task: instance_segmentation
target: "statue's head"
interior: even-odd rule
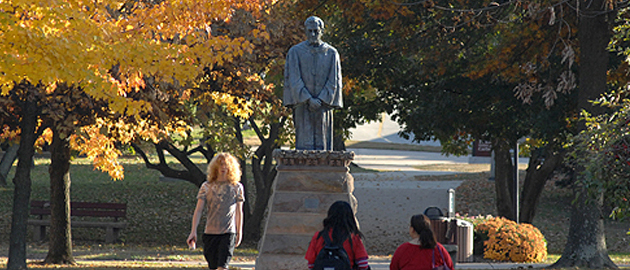
[[[310,16],[312,17],[307,18],[304,24],[307,37],[307,41],[312,45],[318,46],[322,44],[322,37],[324,29],[324,22],[320,18],[315,16]]]

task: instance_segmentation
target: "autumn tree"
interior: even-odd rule
[[[295,33],[298,25],[284,15],[290,10],[281,3],[265,6],[265,12],[253,13],[246,10],[237,10],[230,22],[215,22],[212,27],[213,33],[231,38],[245,38],[253,44],[252,52],[207,69],[196,83],[196,87],[190,89],[186,103],[191,110],[194,126],[201,130],[201,134],[176,140],[163,140],[153,146],[158,157],[157,161],[151,160],[146,147],[134,143],[134,148],[143,158],[147,167],[161,172],[164,176],[182,179],[199,186],[205,181],[205,168],[200,168],[189,159],[193,153],[201,153],[208,163],[216,152],[228,151],[236,154],[241,160],[242,170],[247,168],[245,160],[251,159],[251,172],[245,170],[242,178],[248,203],[244,204],[244,241],[252,243],[259,239],[262,227],[262,222],[276,172],[272,152],[288,139],[288,111],[283,107],[278,94],[283,78],[282,73],[285,53],[299,35]],[[250,146],[244,143],[243,130],[245,126],[252,129],[258,142],[250,153]],[[180,163],[173,167],[166,162],[163,155],[165,150]],[[266,37],[256,37],[251,31],[265,33]],[[238,104],[247,104],[239,109]]]
[[[3,128],[12,127],[16,125],[20,130],[20,146],[18,152],[18,163],[13,182],[15,186],[14,193],[10,240],[9,257],[7,265],[7,269],[26,269],[26,239],[27,226],[26,221],[29,215],[27,206],[29,205],[31,186],[30,169],[32,162],[32,158],[35,152],[34,145],[40,131],[37,130],[37,116],[39,112],[39,108],[36,102],[38,93],[37,87],[23,81],[22,83],[14,85],[10,95],[16,100],[16,107],[4,106],[1,108],[6,109],[10,108],[18,110],[23,117],[17,118],[9,117],[9,119],[3,119]],[[8,105],[6,101],[0,101],[4,105]]]
[[[545,140],[547,150],[533,152],[527,177],[534,176],[539,179],[533,182],[525,181],[522,197],[536,198],[550,173],[562,161],[563,149],[559,147],[567,142],[565,134],[574,133],[584,126],[576,122],[578,110],[584,109],[596,115],[600,109],[594,108],[588,103],[606,91],[606,76],[609,66],[609,54],[606,49],[617,9],[624,3],[597,1],[507,1],[499,2],[485,1],[474,3],[466,1],[358,1],[303,1],[302,5],[327,15],[337,10],[345,10],[341,20],[352,25],[346,37],[360,36],[369,45],[361,53],[371,55],[364,63],[375,70],[371,84],[384,93],[383,98],[393,104],[396,116],[417,139],[439,139],[447,150],[458,150],[466,147],[470,139],[493,139],[497,165],[508,168],[514,165],[505,154],[518,138],[525,136]],[[613,267],[605,251],[601,208],[598,199],[581,199],[574,209],[566,251],[557,266]],[[514,196],[507,191],[511,177],[497,171],[501,178],[497,182],[498,212],[509,217]],[[486,112],[504,116],[498,118],[474,116]],[[527,214],[523,219],[532,221],[532,211],[520,211]],[[439,115],[433,112],[446,109],[453,112]],[[430,115],[439,116],[441,120],[430,119]],[[524,201],[528,205],[536,205],[534,201]],[[489,92],[487,96],[480,95],[484,90]],[[427,89],[419,94],[418,89]]]
[[[316,9],[332,22],[331,31],[341,44],[340,52],[345,60],[344,67],[349,66],[349,81],[356,82],[354,91],[363,91],[369,95],[355,95],[373,100],[367,103],[391,114],[405,128],[401,136],[415,135],[416,140],[439,140],[447,154],[465,154],[473,139],[494,141],[497,166],[497,206],[500,215],[514,218],[512,178],[513,164],[509,153],[520,137],[533,136],[552,142],[535,151],[521,198],[521,220],[531,222],[534,217],[537,200],[544,182],[562,159],[558,144],[553,139],[566,124],[565,119],[570,96],[564,95],[553,101],[562,104],[550,110],[540,97],[527,105],[512,96],[518,80],[507,79],[492,75],[495,71],[483,73],[475,71],[481,63],[488,62],[485,56],[500,53],[502,41],[521,34],[516,21],[508,26],[477,23],[475,27],[456,27],[458,21],[468,21],[467,15],[451,9],[441,10],[428,9],[434,2],[417,2],[406,4],[383,2],[369,4],[362,1],[328,1],[321,5],[312,1],[304,1],[299,4],[305,9]],[[526,33],[520,38],[530,43],[526,47],[538,48],[537,40],[546,40],[540,37],[554,32],[555,27]],[[501,57],[505,64],[514,60]],[[561,60],[556,58],[556,64],[560,65]],[[520,51],[508,55],[519,55]]]
[[[596,117],[604,112],[603,108],[592,105],[592,101],[599,98],[608,91],[608,71],[610,63],[610,53],[607,49],[612,37],[612,31],[617,11],[613,2],[599,1],[577,1],[578,4],[586,4],[585,8],[579,12],[580,18],[578,25],[579,53],[578,82],[578,108]],[[561,257],[552,267],[560,267],[618,268],[607,254],[604,226],[604,216],[602,212],[603,200],[603,189],[591,193],[588,187],[578,185],[575,189],[578,200],[574,203],[571,215],[571,220],[566,247]],[[579,129],[584,130],[586,126],[582,123]],[[581,172],[584,168],[577,168],[577,173]]]
[[[594,115],[602,114],[602,109],[591,105],[591,101],[597,99],[608,90],[608,81],[607,74],[611,65],[611,53],[606,50],[610,41],[617,8],[613,2],[597,1],[584,1],[549,3],[540,3],[533,1],[514,6],[524,14],[524,20],[520,23],[521,29],[532,31],[548,28],[556,29],[555,34],[546,39],[553,42],[542,44],[519,54],[510,53],[510,48],[518,44],[521,39],[517,36],[508,40],[501,46],[504,53],[498,55],[517,55],[519,61],[513,61],[503,70],[499,69],[493,72],[501,72],[502,76],[516,79],[519,85],[514,89],[516,96],[525,101],[532,97],[544,98],[547,104],[552,105],[558,95],[572,90],[574,84],[577,94],[575,111],[584,110]],[[607,254],[604,234],[602,206],[602,193],[591,198],[581,187],[575,186],[576,194],[579,198],[573,206],[567,244],[561,258],[553,267],[571,267],[580,266],[593,268],[616,267]],[[584,129],[583,123],[574,123],[576,131]],[[553,57],[562,59],[561,65],[553,65]],[[480,67],[492,66],[495,61],[488,61]],[[577,69],[571,68],[574,61],[577,65]],[[585,7],[574,11],[575,6]],[[522,76],[528,76],[529,80],[523,80]],[[496,56],[489,54],[488,59]]]
[[[246,7],[256,11],[258,2],[252,1],[226,1],[205,3],[173,2],[164,1],[157,4],[137,2],[110,2],[58,1],[45,3],[5,1],[0,4],[0,14],[3,20],[0,47],[6,57],[1,66],[0,80],[2,98],[9,97],[23,88],[30,90],[15,99],[27,105],[25,110],[14,110],[13,113],[30,113],[16,117],[30,126],[19,128],[21,136],[20,164],[31,163],[34,138],[30,137],[31,132],[35,137],[42,132],[35,132],[43,119],[38,119],[43,112],[44,96],[64,88],[59,85],[66,85],[93,100],[105,103],[111,115],[129,116],[129,123],[142,123],[141,116],[151,115],[158,119],[169,119],[162,107],[156,106],[161,94],[170,90],[161,85],[184,86],[202,73],[203,68],[231,59],[234,55],[241,55],[251,47],[250,43],[210,35],[208,25],[214,20],[229,20],[232,13],[231,6]],[[18,165],[16,181],[9,269],[25,269],[25,235],[30,189],[30,181],[26,165]],[[68,149],[65,141],[75,130],[60,130],[59,126],[54,126],[61,143],[61,149]],[[171,96],[178,97],[188,87],[175,87]],[[67,221],[67,215],[52,217]],[[70,121],[71,125],[61,126],[62,129],[78,124]],[[104,164],[113,162],[107,161],[96,166],[102,169]]]
[[[50,183],[51,221],[49,236],[49,250],[44,263],[63,264],[75,262],[72,254],[72,243],[70,227],[70,165],[71,155],[70,138],[76,128],[93,124],[98,116],[103,116],[107,114],[100,109],[108,106],[102,102],[94,102],[85,93],[61,83],[49,94],[44,94],[40,100],[41,112],[38,116],[41,122],[38,128],[50,131],[48,135],[50,144],[51,162],[49,167]]]

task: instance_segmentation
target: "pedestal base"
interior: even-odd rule
[[[333,202],[341,200],[349,202],[353,207],[356,214],[356,200],[352,194],[354,187],[354,178],[350,175],[348,167],[354,156],[354,152],[326,151],[297,151],[275,150],[274,157],[278,163],[277,169],[278,173],[273,185],[273,192],[268,205],[268,214],[264,234],[259,244],[259,255],[256,261],[256,269],[284,270],[307,269],[307,261],[303,258],[313,235],[322,229],[322,221],[326,217],[328,209]]]

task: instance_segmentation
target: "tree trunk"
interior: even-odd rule
[[[254,242],[258,241],[262,233],[262,227],[268,202],[271,195],[271,188],[276,175],[275,164],[273,158],[273,150],[280,147],[276,143],[287,117],[281,117],[278,123],[271,124],[268,129],[268,133],[267,137],[254,120],[248,120],[253,129],[255,130],[262,144],[256,149],[255,154],[252,158],[252,172],[254,180],[253,185],[249,184],[247,178],[245,162],[241,160],[241,164],[243,171],[241,181],[245,189],[246,202],[243,211],[244,213],[243,242]],[[205,173],[196,166],[188,157],[189,152],[181,151],[171,144],[166,141],[162,141],[155,145],[160,162],[156,164],[151,163],[146,154],[138,145],[132,144],[137,153],[144,159],[147,168],[158,170],[165,176],[183,179],[200,187],[206,179]],[[184,170],[176,170],[170,167],[166,162],[164,156],[164,150],[166,150],[178,160],[185,168]],[[242,142],[242,136],[239,121],[235,121],[237,138]],[[210,159],[214,154],[214,150],[210,149],[203,155]],[[255,194],[255,199],[251,197]],[[249,201],[253,199],[253,203]]]
[[[513,220],[515,220],[513,208],[513,167],[510,152],[510,144],[506,141],[496,139],[493,143],[493,150],[495,154],[495,185],[496,199],[497,215]]]
[[[550,267],[553,268],[573,268],[577,267],[591,269],[614,268],[618,268],[608,255],[606,246],[604,226],[604,216],[601,207],[603,203],[603,193],[598,194],[596,198],[587,198],[585,193],[581,193],[580,197],[572,207],[571,221],[566,246],[560,259]]]
[[[519,221],[531,224],[535,216],[540,196],[544,188],[547,181],[551,176],[555,170],[562,162],[564,158],[564,152],[555,153],[551,144],[544,150],[545,154],[534,152],[530,158],[525,179],[521,190],[520,203]]]
[[[265,216],[265,212],[272,193],[272,186],[277,172],[275,168],[275,164],[273,158],[273,151],[279,147],[276,142],[286,118],[282,117],[280,121],[269,126],[269,132],[266,139],[255,121],[250,120],[250,125],[256,132],[262,144],[257,148],[252,160],[252,168],[256,197],[251,214],[246,216],[244,227],[244,240],[251,242],[258,241],[261,237],[263,226],[262,226]]]
[[[336,151],[346,151],[345,141],[344,140],[342,132],[334,132],[333,143],[333,150]]]
[[[22,118],[20,124],[21,133],[19,150],[18,151],[18,163],[15,176],[13,180],[15,185],[14,189],[13,208],[9,249],[9,254],[7,266],[8,270],[27,269],[26,258],[26,250],[27,220],[29,216],[29,212],[31,188],[31,178],[30,174],[34,152],[34,143],[37,138],[36,131],[38,112],[38,108],[34,99],[27,97],[22,108]]]
[[[605,0],[580,0],[579,4],[582,8],[578,28],[578,36],[580,49],[579,62],[578,108],[587,110],[594,115],[602,114],[603,108],[591,106],[590,101],[600,97],[607,89],[607,75],[609,56],[606,49],[611,36],[611,29],[615,12],[605,10],[607,5]],[[562,257],[551,267],[618,268],[615,264],[611,261],[606,250],[605,235],[601,210],[603,199],[602,194],[598,194],[596,198],[585,198],[586,190],[579,185],[575,189],[576,195],[581,196],[573,207],[571,217],[567,242]]]
[[[49,237],[49,250],[46,258],[44,262],[50,264],[74,264],[75,262],[72,253],[71,228],[70,211],[70,176],[69,172],[70,162],[70,147],[68,138],[62,138],[60,133],[56,129],[53,132],[53,138],[51,146],[51,163],[49,168],[51,200],[51,223]]]
[[[544,155],[540,154],[534,154],[530,160],[528,165],[526,177],[521,188],[520,195],[520,201],[519,222],[531,223],[534,218],[538,204],[538,201],[547,181],[553,173],[556,167],[563,161],[564,153],[554,153],[550,145]],[[512,157],[510,153],[511,145],[505,141],[497,140],[493,143],[493,150],[495,154],[495,186],[497,211],[498,215],[509,219],[514,220],[514,177],[514,166]]]
[[[264,169],[253,169],[256,188],[256,197],[252,213],[245,225],[244,229],[246,229],[245,235],[247,240],[252,241],[256,241],[260,239],[263,227],[262,226],[269,200],[272,194],[272,188],[273,182],[277,173],[274,166],[265,169],[267,163],[272,162],[272,151],[269,151],[267,155],[260,158],[252,158],[252,167],[256,166]]]
[[[5,152],[0,163],[0,186],[4,186],[8,185],[6,180],[13,164],[17,158],[18,157],[18,153],[17,152],[19,148],[19,144],[11,144]]]

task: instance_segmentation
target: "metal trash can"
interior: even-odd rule
[[[436,238],[437,242],[444,244],[450,243],[452,241],[448,241],[448,225],[450,221],[451,220],[445,217],[437,217],[435,218],[430,219],[431,228]]]
[[[473,254],[474,234],[473,223],[463,220],[457,220],[456,238],[456,242],[458,247],[457,258],[457,262],[473,262],[474,260]]]
[[[441,209],[434,206],[426,208],[423,215],[427,216],[430,220],[431,229],[436,237],[437,242],[443,244],[447,244],[447,235],[449,219],[445,217]]]
[[[474,262],[473,251],[473,237],[474,235],[473,224],[467,221],[451,219],[444,217],[430,219],[431,226],[437,241],[446,247],[448,245],[455,248],[455,252],[450,252],[453,262]],[[449,232],[449,225],[452,226],[456,224],[455,232]]]

